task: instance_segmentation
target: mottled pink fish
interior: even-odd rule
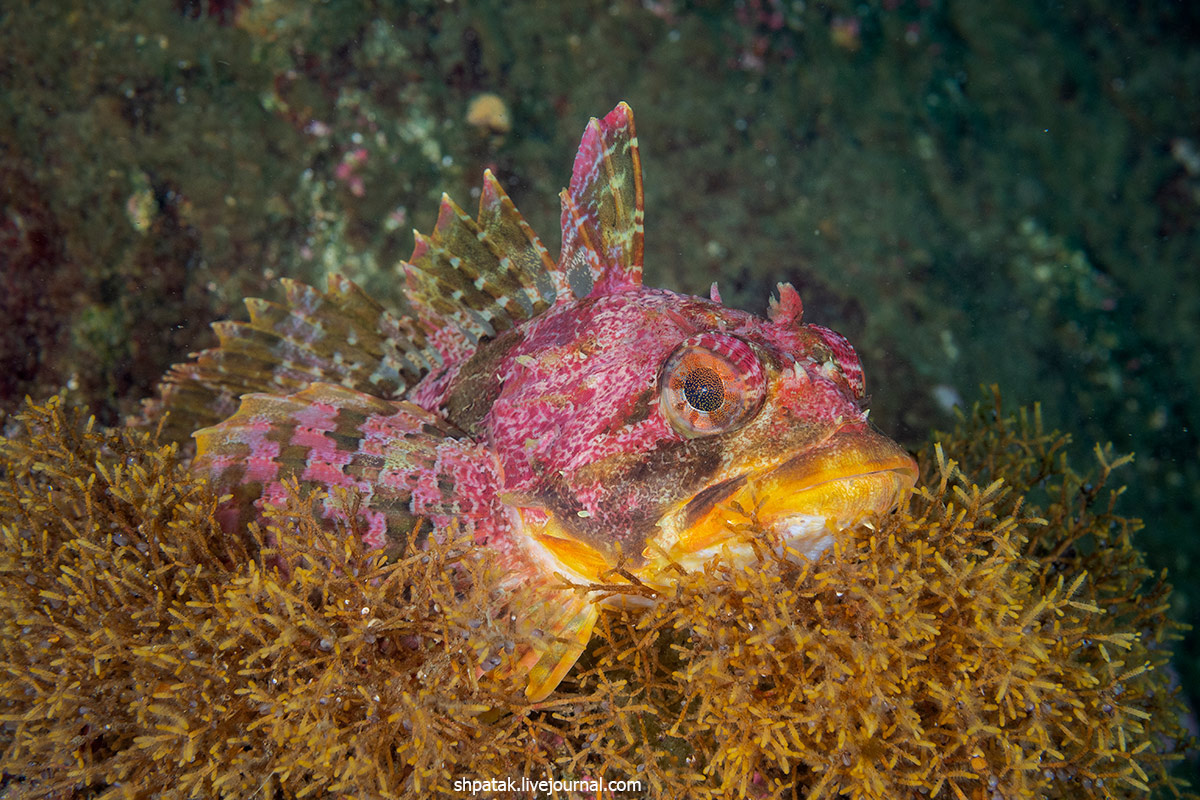
[[[604,599],[563,589],[561,576],[580,583],[637,581],[656,590],[670,587],[677,565],[693,570],[723,550],[734,559],[751,557],[745,530],[759,530],[811,559],[831,544],[834,531],[868,513],[888,510],[917,477],[914,459],[866,421],[862,368],[852,347],[838,333],[801,322],[802,304],[794,288],[783,283],[766,319],[722,306],[715,287],[709,300],[642,286],[643,204],[638,147],[631,110],[624,103],[586,128],[562,202],[562,252],[556,264],[490,173],[485,173],[479,215],[473,220],[445,196],[432,236],[417,235],[413,256],[401,266],[410,313],[393,316],[353,283],[335,274],[325,292],[286,280],[286,304],[249,299],[250,322],[218,322],[219,345],[169,373],[163,401],[180,418],[199,420],[197,467],[235,496],[233,511],[244,522],[265,504],[283,503],[287,479],[309,488],[350,487],[362,493],[361,524],[368,546],[387,550],[402,546],[422,518],[437,532],[457,524],[493,553],[514,586],[533,586],[562,611],[551,642],[525,653],[529,698],[540,699],[552,691],[583,651]],[[322,513],[341,513],[331,501]]]

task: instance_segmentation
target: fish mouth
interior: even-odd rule
[[[709,485],[664,515],[638,559],[620,565],[607,555],[569,535],[552,515],[532,516],[529,508],[516,510],[518,523],[528,534],[531,553],[547,574],[556,574],[578,584],[606,585],[639,584],[646,596],[616,594],[603,604],[645,604],[652,593],[668,590],[679,570],[698,571],[714,556],[724,553],[743,563],[752,559],[756,543],[783,548],[813,559],[832,544],[835,529],[852,525],[868,515],[890,510],[915,483],[919,472],[914,458],[892,440],[867,427],[840,430],[822,444],[765,469],[748,470]],[[764,542],[764,531],[772,536]]]
[[[834,528],[853,525],[869,514],[890,511],[916,482],[919,468],[911,455],[890,439],[869,428],[842,429],[820,445],[759,473],[746,473],[722,480],[697,493],[662,522],[663,533],[646,551],[647,565],[638,572],[649,577],[671,561],[688,570],[697,569],[722,550],[749,557],[753,552],[749,540],[757,532],[774,532],[779,544],[809,558],[815,558],[833,543]]]

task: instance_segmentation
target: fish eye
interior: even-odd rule
[[[748,421],[758,410],[765,395],[765,381],[762,368],[757,355],[748,343],[734,336],[715,332],[706,332],[689,338],[679,345],[664,363],[659,376],[660,404],[665,415],[677,432],[689,438],[711,435],[732,430]]]
[[[694,409],[708,413],[716,412],[724,402],[724,382],[718,372],[710,367],[704,366],[698,366],[686,373],[683,382],[683,392],[685,400]]]

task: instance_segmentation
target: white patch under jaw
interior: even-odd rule
[[[796,514],[784,518],[775,524],[770,533],[765,537],[759,537],[759,543],[771,545],[778,556],[797,562],[801,557],[815,562],[834,543],[835,533],[823,516]],[[733,534],[728,538],[699,550],[675,555],[674,562],[687,572],[700,571],[715,555],[722,554],[734,565],[749,565],[755,558],[755,547],[745,538]]]
[[[704,567],[711,559],[719,554],[724,555],[731,564],[739,566],[745,566],[752,562],[755,556],[754,550],[746,539],[734,537],[712,546],[678,556],[673,562],[687,572],[697,572],[702,571]]]
[[[827,549],[831,547],[834,541],[834,533],[829,527],[824,517],[810,515],[799,514],[782,519],[775,524],[775,533],[785,547],[814,562]]]

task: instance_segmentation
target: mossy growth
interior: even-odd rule
[[[1180,794],[1168,772],[1187,744],[1167,664],[1178,627],[1166,617],[1169,585],[1147,570],[1132,540],[1141,523],[1116,514],[1109,473],[1126,460],[1101,447],[1090,478],[1073,473],[1062,455],[1065,437],[1043,431],[1037,412],[1006,416],[984,404],[922,454],[923,487],[899,511],[843,533],[835,550],[814,563],[780,556],[770,545],[746,568],[715,561],[649,608],[604,613],[591,647],[558,690],[541,704],[525,703],[512,655],[536,625],[521,609],[542,607],[533,598],[500,590],[502,577],[465,538],[449,534],[392,561],[363,550],[355,531],[322,528],[299,496],[244,538],[225,536],[214,517],[218,498],[188,471],[179,451],[142,432],[99,429],[55,402],[27,407],[20,430],[2,446],[0,498],[0,764],[8,790],[29,797],[462,797],[456,779],[640,780],[630,797],[984,798],[1143,797],[1153,788]]]

